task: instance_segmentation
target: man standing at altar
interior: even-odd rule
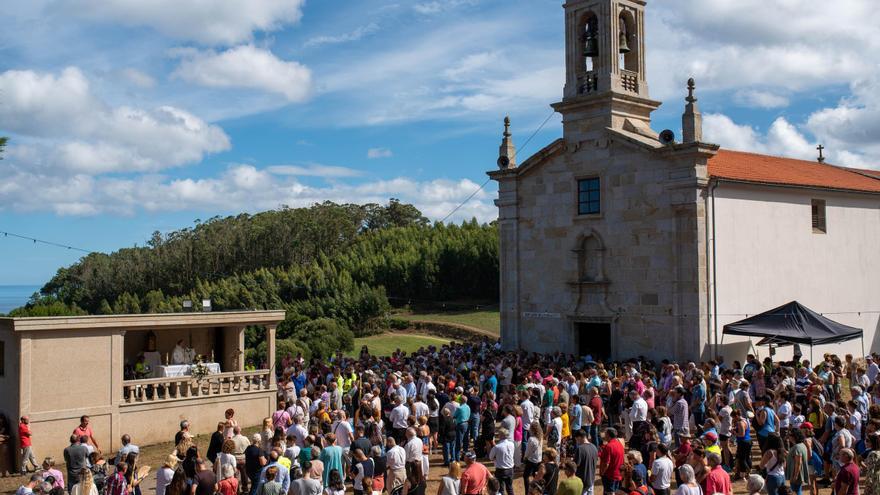
[[[190,364],[188,357],[188,352],[184,345],[184,340],[180,339],[175,346],[172,353],[172,364],[177,365],[186,364]]]

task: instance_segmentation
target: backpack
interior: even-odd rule
[[[558,430],[554,422],[552,420],[550,424],[551,425],[547,440],[549,446],[554,446],[558,445],[560,439]]]

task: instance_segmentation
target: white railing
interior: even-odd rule
[[[123,381],[122,404],[140,404],[203,397],[210,397],[269,390],[270,384],[270,370],[257,370],[257,371],[210,374],[198,381],[189,376],[156,378],[148,379]]]

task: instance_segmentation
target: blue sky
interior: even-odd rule
[[[563,12],[558,0],[151,0],[14,0],[4,7],[5,26],[0,35],[0,134],[12,138],[0,167],[0,229],[106,252],[144,242],[152,232],[188,227],[195,219],[324,201],[383,202],[392,197],[417,204],[430,218],[440,219],[480,186],[495,163],[504,114],[511,114],[515,142],[520,146],[551,113],[549,104],[560,99],[563,82]],[[730,148],[813,159],[817,141],[825,144],[832,162],[863,167],[880,166],[880,75],[877,57],[880,17],[868,0],[839,0],[833,12],[821,0],[712,0],[653,0],[648,5],[648,76],[652,97],[665,103],[654,116],[654,129],[679,128],[687,77],[696,76],[706,139]],[[77,261],[78,253],[0,237],[0,284],[43,283],[61,266]],[[492,182],[451,219],[494,219]],[[521,151],[520,161],[561,134],[558,114]]]

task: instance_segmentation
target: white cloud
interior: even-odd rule
[[[19,136],[9,150],[9,162],[18,166],[89,173],[151,171],[200,161],[206,154],[227,150],[230,146],[229,138],[220,127],[209,124],[187,111],[169,105],[148,109],[109,105],[94,95],[87,78],[77,67],[65,68],[59,75],[29,71],[7,71],[0,74],[0,92],[3,96],[3,103],[0,107],[0,127]]]
[[[368,25],[361,26],[350,32],[338,35],[324,35],[311,38],[305,42],[304,46],[309,47],[330,44],[337,44],[361,40],[363,38],[378,31],[379,29],[379,25],[375,23],[369,23]]]
[[[281,60],[270,51],[250,45],[242,45],[222,52],[185,50],[176,52],[182,59],[178,68],[174,71],[173,76],[189,82],[209,87],[230,88],[249,88],[283,95],[289,102],[300,102],[308,98],[311,90],[311,70],[297,62]]]
[[[737,124],[727,116],[722,114],[709,114],[704,117],[704,140],[721,144],[723,148],[728,149],[805,159],[813,159],[816,155],[815,148],[800,131],[783,117],[776,118],[764,136],[758,130],[750,126]]]
[[[851,89],[852,97],[842,99],[837,107],[818,110],[809,116],[805,125],[826,147],[830,157],[840,156],[841,163],[857,167],[880,169],[880,103],[880,74],[870,79],[853,82]]]
[[[385,148],[372,148],[368,150],[367,155],[368,159],[373,159],[388,158],[393,156],[393,152],[389,149]]]
[[[138,87],[146,89],[153,88],[156,84],[155,78],[143,72],[133,68],[127,68],[121,71],[122,77],[130,83]]]
[[[739,105],[747,107],[766,109],[771,109],[787,107],[790,103],[789,97],[768,91],[764,91],[755,89],[745,89],[737,91],[734,95],[734,101]]]
[[[412,7],[415,12],[424,15],[435,15],[463,6],[469,6],[477,4],[479,0],[434,0],[430,1],[414,3]]]
[[[328,178],[344,178],[357,177],[363,175],[363,171],[345,167],[316,164],[308,164],[304,165],[276,165],[267,167],[267,171],[276,175],[305,176],[310,176]]]
[[[224,44],[228,45],[251,40],[253,31],[271,32],[301,20],[304,0],[220,0],[216,1],[202,0],[62,0],[60,5],[69,15],[131,26],[146,26],[174,39],[191,40],[206,44]]]
[[[171,179],[155,175],[142,175],[131,179],[96,177],[80,174],[65,178],[53,175],[44,175],[25,170],[12,170],[7,176],[10,180],[0,183],[0,211],[17,211],[21,212],[50,211],[60,215],[82,216],[103,214],[114,215],[130,215],[138,212],[199,211],[222,212],[257,211],[282,206],[306,206],[322,201],[351,202],[354,197],[360,203],[386,203],[391,196],[416,205],[428,218],[441,219],[480,186],[469,179],[417,181],[409,178],[361,182],[356,184],[335,183],[321,188],[304,184],[295,177],[275,174],[249,165],[234,165],[215,177]],[[476,217],[483,222],[493,220],[498,215],[492,201],[493,192],[482,190],[449,220],[456,221]]]
[[[377,125],[409,121],[461,118],[520,111],[543,113],[548,102],[558,101],[564,82],[562,46],[549,46],[524,39],[509,39],[511,33],[529,27],[525,19],[502,19],[460,20],[437,29],[420,32],[417,37],[388,49],[350,56],[346,54],[321,76],[320,94],[333,95],[339,102],[339,108],[323,115],[337,125]],[[486,50],[487,40],[506,40],[504,50]],[[498,46],[499,42],[492,41],[491,46]]]
[[[837,84],[843,84],[877,71],[874,55],[880,47],[880,40],[874,30],[863,27],[880,25],[880,11],[873,2],[862,0],[838,0],[833,9],[828,9],[825,0],[745,0],[735,1],[669,0],[658,8],[652,8],[647,18],[648,67],[653,97],[663,99],[682,96],[685,82],[689,76],[695,76],[699,85],[715,90],[750,91],[755,87],[774,88],[774,93],[805,90]]]

